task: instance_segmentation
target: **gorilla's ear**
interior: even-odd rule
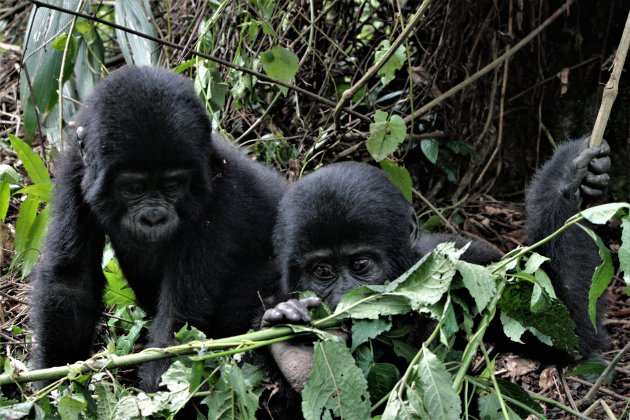
[[[416,214],[414,208],[410,204],[409,209],[409,213],[410,213],[409,217],[409,221],[411,225],[410,236],[410,243],[413,244],[419,239],[419,228]]]

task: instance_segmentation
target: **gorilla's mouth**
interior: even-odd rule
[[[178,220],[170,219],[157,224],[149,225],[151,224],[141,223],[137,220],[129,220],[132,218],[125,218],[121,226],[126,229],[137,242],[151,244],[165,241],[173,237],[176,231],[178,224]]]

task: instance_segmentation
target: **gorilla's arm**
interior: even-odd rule
[[[56,195],[53,204],[53,217],[49,227],[42,258],[35,271],[35,277],[31,299],[31,320],[36,339],[35,368],[41,368],[62,365],[70,361],[81,360],[88,356],[95,328],[102,306],[101,297],[105,281],[101,268],[101,262],[104,243],[104,234],[83,200],[80,188],[80,182],[82,174],[82,162],[75,150],[61,167],[57,178]]]
[[[457,235],[451,234],[422,234],[417,242],[417,248],[421,256],[423,256],[433,251],[438,244],[448,242],[454,242],[457,248],[461,248],[470,243],[467,249],[461,257],[462,260],[475,264],[486,265],[499,260],[503,255],[499,250],[486,243],[478,240],[474,240]]]
[[[600,196],[611,180],[606,172],[610,169],[609,146],[605,141],[597,148],[588,148],[588,138],[565,143],[558,148],[552,157],[536,174],[527,194],[526,201],[528,241],[533,243],[551,234],[563,225],[567,219],[579,211],[578,198],[582,196],[587,198]],[[580,345],[579,349],[582,356],[587,356],[602,346],[605,341],[605,335],[600,319],[604,304],[601,299],[598,303],[597,332],[593,327],[588,315],[588,292],[595,267],[600,263],[596,245],[579,226],[573,226],[546,244],[539,248],[539,252],[550,258],[552,262],[545,268],[553,282],[557,295],[566,305],[575,323]]]

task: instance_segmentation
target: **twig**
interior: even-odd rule
[[[604,89],[602,97],[602,101],[593,129],[589,142],[589,147],[594,147],[599,146],[602,140],[603,136],[612,107],[617,95],[620,76],[623,68],[628,50],[630,47],[630,12],[629,12],[613,64],[613,69],[609,79]]]
[[[343,92],[340,100],[336,105],[333,116],[334,115],[335,127],[338,132],[340,128],[339,116],[341,112],[344,108],[345,104],[357,93],[359,89],[381,69],[394,54],[400,45],[405,41],[419,21],[430,4],[431,0],[424,0],[410,20],[408,24],[399,35],[388,50],[381,59],[368,69],[364,75],[358,82]]]
[[[413,119],[418,118],[440,103],[472,84],[477,80],[499,66],[523,47],[531,41],[552,23],[573,4],[575,0],[567,0],[564,5],[557,10],[538,27],[519,42],[513,47],[509,49],[501,56],[481,69],[471,76],[459,84],[455,86],[404,118],[405,122],[408,123]]]
[[[336,107],[336,102],[325,98],[319,95],[297,86],[269,76],[243,66],[238,65],[224,59],[200,52],[190,50],[190,54],[201,57],[241,72],[255,76],[260,80],[282,86],[302,94],[316,101],[332,107]],[[85,13],[78,12],[51,4],[45,3],[39,0],[27,0],[37,7],[41,7],[76,16],[108,26],[161,44],[179,50],[185,50],[185,47],[176,43],[146,34]],[[371,122],[370,118],[353,110],[345,107],[344,111],[360,119],[365,122]]]
[[[578,407],[583,407],[590,403],[594,398],[599,389],[605,381],[609,376],[612,370],[614,370],[616,366],[620,361],[626,353],[630,352],[630,341],[625,346],[613,359],[610,363],[604,370],[593,386],[584,397],[577,402]]]

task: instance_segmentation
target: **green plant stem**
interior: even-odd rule
[[[286,341],[305,334],[317,332],[304,327],[298,334],[290,327],[274,327],[231,337],[199,341],[162,348],[150,348],[137,353],[121,356],[105,353],[98,354],[86,361],[81,361],[68,365],[12,374],[0,374],[0,385],[37,381],[58,379],[75,372],[86,373],[107,368],[116,368],[136,365],[152,361],[181,356],[197,354],[199,350],[212,350],[231,349],[226,351],[206,356],[209,358],[218,357],[231,354],[243,352],[275,342]],[[320,328],[329,328],[341,325],[339,321],[332,319],[325,323],[320,323]]]
[[[496,307],[499,300],[505,287],[507,282],[506,278],[501,277],[497,286],[497,291],[488,305],[481,320],[477,331],[470,340],[465,349],[463,354],[462,363],[455,377],[452,387],[459,395],[462,385],[464,381],[469,367],[488,327],[491,321],[494,317],[496,313]]]
[[[335,108],[333,116],[335,123],[336,130],[340,129],[339,117],[346,104],[359,90],[369,80],[381,69],[394,54],[411,33],[414,28],[420,21],[425,12],[431,4],[431,0],[424,0],[406,26],[399,35],[388,50],[380,60],[370,67],[359,81],[343,92],[341,97]]]
[[[600,388],[621,360],[630,350],[630,341],[624,347],[613,359],[604,370],[597,380],[585,396],[577,402],[577,406],[582,408],[591,402]]]
[[[495,376],[493,372],[490,372],[490,376],[493,386],[495,392],[501,408],[503,415],[506,420],[510,420],[509,414],[501,391]],[[490,368],[494,366],[491,362],[485,347],[481,342],[480,347],[482,352],[487,366]]]

